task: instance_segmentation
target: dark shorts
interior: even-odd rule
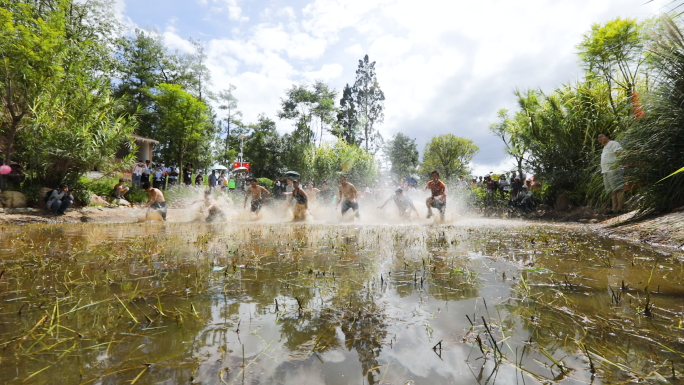
[[[260,199],[252,200],[251,205],[251,210],[252,212],[256,212],[260,210],[263,203],[263,198]]]
[[[433,198],[431,203],[431,207],[434,208],[438,209],[441,212],[445,210],[446,203],[437,201]]]
[[[212,222],[218,220],[224,219],[225,217],[224,213],[220,210],[210,210],[209,213],[208,217],[206,218],[206,222]]]
[[[166,220],[167,212],[167,206],[166,202],[158,202],[151,205],[150,208],[151,209],[159,212],[164,220]]]
[[[341,210],[342,214],[346,213],[349,209],[353,209],[354,211],[358,211],[359,207],[357,202],[353,202],[351,201],[345,200],[342,204]]]

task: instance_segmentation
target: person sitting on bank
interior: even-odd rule
[[[122,178],[120,178],[118,183],[114,186],[113,190],[112,195],[115,199],[125,199],[125,194],[127,194],[130,190],[130,188],[125,186],[124,184],[125,180]]]
[[[195,178],[195,184],[196,186],[200,186],[203,184],[204,178],[201,171],[198,171],[198,172]]]
[[[66,184],[62,184],[59,188],[52,191],[48,200],[47,205],[48,209],[55,215],[64,215],[66,210],[73,204],[74,198]]]
[[[147,182],[143,182],[142,189],[147,192],[149,201],[147,205],[148,209],[148,214],[152,211],[160,212],[159,213],[164,221],[166,220],[167,212],[167,205],[162,191],[156,188],[152,188],[148,180]]]

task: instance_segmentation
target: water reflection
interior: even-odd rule
[[[683,268],[680,256],[601,238],[573,227],[524,227],[514,222],[488,222],[495,226],[475,224],[429,227],[412,226],[171,224],[8,227],[0,238],[0,350],[0,383],[51,383],[57,376],[65,383],[117,384],[126,382],[159,383],[389,384],[420,383],[505,383],[655,381],[680,376],[684,347],[682,295]]]

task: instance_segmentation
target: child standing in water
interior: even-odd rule
[[[257,184],[257,180],[253,177],[250,181],[250,187],[247,189],[246,193],[243,207],[246,208],[246,204],[250,196],[252,198],[251,205],[251,211],[258,217],[261,207],[265,199],[262,197],[262,193],[266,193],[267,196],[270,196],[270,192],[265,188]]]
[[[143,190],[147,192],[149,201],[147,206],[148,208],[148,216],[151,211],[155,211],[159,213],[164,221],[166,221],[167,211],[167,205],[163,193],[159,189],[151,187],[149,181],[143,181],[142,186]]]
[[[306,219],[307,212],[308,206],[308,196],[300,187],[299,181],[295,180],[293,182],[293,188],[292,195],[289,201],[295,200],[296,204],[294,208],[294,221],[302,221]]]

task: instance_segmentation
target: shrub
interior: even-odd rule
[[[270,190],[272,190],[274,186],[274,181],[268,178],[257,178],[257,180],[259,183],[261,185],[265,187]]]

